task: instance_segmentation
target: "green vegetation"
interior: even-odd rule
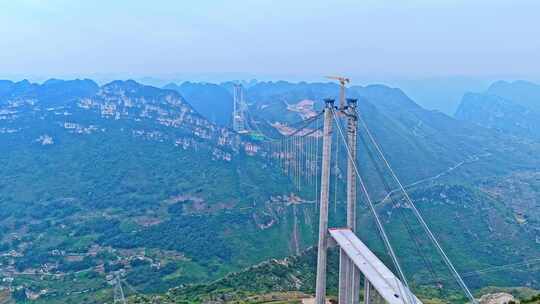
[[[529,303],[533,304],[536,303],[540,303],[540,294],[535,296],[534,296],[528,299],[523,300],[519,303],[525,303],[523,304]]]
[[[38,304],[75,303],[93,304],[111,301],[114,273],[138,291],[181,303],[225,298],[240,301],[262,301],[260,297],[282,292],[313,293],[314,259],[311,251],[284,261],[268,259],[285,257],[314,244],[317,209],[311,202],[293,203],[291,193],[309,200],[314,197],[313,188],[296,192],[290,182],[273,163],[261,157],[244,155],[240,140],[233,134],[210,123],[194,111],[175,92],[142,86],[129,81],[112,83],[98,90],[89,83],[84,95],[64,97],[42,93],[33,85],[17,99],[0,97],[0,110],[6,109],[0,122],[0,278],[4,287],[12,287],[11,297],[20,303],[27,302],[27,294]],[[349,94],[361,98],[362,112],[398,173],[405,183],[424,181],[410,188],[413,198],[461,273],[473,288],[485,286],[537,286],[539,279],[535,266],[479,274],[472,271],[518,262],[535,257],[539,250],[537,239],[538,214],[521,210],[524,201],[537,199],[539,189],[532,186],[526,191],[507,192],[517,184],[535,184],[535,174],[524,174],[538,167],[538,143],[503,135],[456,121],[418,107],[400,91],[380,86],[352,87]],[[462,301],[457,288],[400,197],[395,197],[377,206],[415,292],[434,303]],[[288,110],[286,106],[305,98],[319,99],[337,92],[335,85],[315,84],[260,83],[247,92],[262,130],[271,129],[269,121],[298,122],[299,114]],[[367,209],[360,208],[359,235],[390,266],[389,262]],[[377,168],[370,164],[368,151],[362,150],[359,165],[373,196],[379,199],[385,194]],[[331,226],[343,224],[343,183],[338,180],[337,206],[331,209]],[[262,138],[252,134],[241,138],[255,144]],[[335,277],[329,281],[329,294],[335,294]],[[335,254],[330,267],[337,270]],[[461,161],[465,165],[450,171]]]
[[[85,293],[100,293],[103,288],[109,289],[106,283],[105,274],[122,269],[128,272],[127,280],[141,292],[161,292],[178,285],[216,279],[228,273],[275,256],[285,256],[289,254],[288,244],[280,239],[290,232],[289,223],[282,223],[261,232],[252,216],[266,209],[265,203],[273,196],[287,194],[288,180],[258,159],[240,155],[231,162],[212,160],[209,150],[185,151],[170,144],[142,140],[118,131],[86,136],[67,134],[53,130],[36,131],[54,134],[55,145],[44,146],[31,142],[18,141],[10,145],[1,145],[0,158],[4,174],[0,176],[1,225],[3,233],[2,251],[16,250],[21,256],[14,259],[17,272],[39,270],[45,265],[50,265],[52,273],[70,273],[92,269],[104,264],[105,273],[97,273],[91,278],[80,279],[81,286],[96,285],[95,289],[84,288]],[[15,280],[14,285],[49,291],[36,302],[51,303],[77,291],[77,287],[60,280],[36,276],[37,279]],[[158,269],[149,265],[123,265],[122,261],[141,254],[139,248],[147,248],[141,253],[148,256],[153,249],[169,252],[159,257],[150,257],[154,262],[163,264]],[[89,254],[96,245],[96,254]]]
[[[135,296],[130,298],[130,302],[139,304],[150,303],[203,303],[212,302],[237,303],[264,303],[277,301],[269,295],[281,294],[280,299],[286,303],[299,301],[299,297],[304,298],[313,297],[315,286],[316,258],[316,251],[313,247],[298,256],[291,257],[281,260],[270,260],[239,272],[231,273],[222,279],[206,284],[193,285],[171,289],[166,295],[158,296]],[[463,303],[464,298],[455,291],[443,293],[435,288],[425,287],[416,292],[425,303]],[[338,276],[338,271],[329,271],[327,294],[332,299],[337,298]],[[329,269],[338,269],[339,262],[337,250],[331,250],[328,262]]]

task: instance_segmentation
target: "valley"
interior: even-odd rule
[[[291,126],[321,110],[323,98],[337,96],[338,86],[328,83],[259,82],[246,87],[250,123],[257,126],[265,138],[233,133],[228,127],[232,109],[223,103],[229,103],[231,83],[168,85],[165,90],[129,81],[115,81],[100,87],[90,80],[50,80],[40,85],[27,82],[7,83],[0,91],[0,186],[1,216],[0,269],[1,289],[16,303],[110,303],[118,275],[132,289],[125,292],[168,297],[168,302],[198,301],[208,297],[234,298],[274,292],[313,293],[314,256],[309,248],[314,244],[317,224],[316,193],[308,187],[300,191],[265,150],[264,139],[280,136],[275,126]],[[537,265],[482,274],[475,271],[539,258],[540,238],[538,156],[540,144],[534,134],[500,130],[469,117],[458,120],[441,113],[423,109],[398,89],[380,85],[349,87],[347,95],[358,98],[360,111],[422,212],[462,272],[471,274],[465,280],[476,290],[486,286],[540,288]],[[364,134],[360,134],[358,163],[400,257],[406,258],[405,268],[421,294],[429,298],[459,298],[448,274],[411,216],[406,205],[373,164]],[[359,237],[376,250],[383,260],[388,259],[366,207],[360,202]],[[335,205],[329,220],[337,226],[344,221],[343,175],[333,174]],[[439,284],[449,288],[446,294],[440,294]],[[211,100],[221,104],[217,109],[207,104]],[[264,277],[259,271],[277,276]],[[274,262],[276,258],[292,262]]]

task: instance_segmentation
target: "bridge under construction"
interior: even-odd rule
[[[410,288],[408,281],[366,186],[366,181],[360,173],[357,161],[357,133],[360,126],[393,179],[397,184],[405,200],[406,207],[411,210],[446,266],[470,303],[478,303],[441,246],[395,173],[378,143],[360,114],[357,99],[345,99],[346,85],[350,79],[343,77],[329,77],[340,81],[339,106],[334,106],[335,99],[325,99],[323,109],[319,114],[304,121],[282,139],[271,143],[268,148],[270,156],[278,161],[286,173],[291,176],[294,184],[300,189],[304,179],[315,185],[318,196],[317,203],[319,210],[316,287],[315,304],[326,304],[327,275],[328,271],[327,266],[328,248],[339,247],[339,274],[338,303],[343,304],[358,304],[363,297],[365,304],[389,303],[394,304],[418,304],[422,303]],[[329,217],[331,162],[333,139],[344,144],[347,168],[346,173],[346,227],[329,227]],[[357,213],[357,192],[361,193],[374,220],[379,234],[390,257],[394,273],[356,235]],[[335,180],[340,173],[338,167],[339,143],[335,151]],[[346,119],[346,128],[341,125]],[[322,119],[323,127],[318,126]],[[322,137],[322,145],[318,142]]]

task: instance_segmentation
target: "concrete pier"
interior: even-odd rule
[[[326,300],[326,280],[327,258],[328,236],[328,216],[329,194],[330,170],[331,145],[332,137],[333,114],[334,100],[332,99],[326,99],[325,102],[323,131],[323,151],[321,173],[320,207],[319,231],[317,267],[316,288],[316,304],[325,304]]]

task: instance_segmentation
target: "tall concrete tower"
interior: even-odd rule
[[[326,304],[326,280],[327,258],[328,236],[328,215],[329,193],[330,171],[331,150],[332,142],[332,134],[334,99],[325,99],[323,134],[323,143],[321,177],[320,204],[319,234],[318,245],[317,271],[316,284],[316,297],[315,304]]]
[[[239,133],[247,133],[246,122],[246,115],[247,105],[244,98],[244,90],[241,84],[235,84],[234,87],[233,113],[233,130]]]

